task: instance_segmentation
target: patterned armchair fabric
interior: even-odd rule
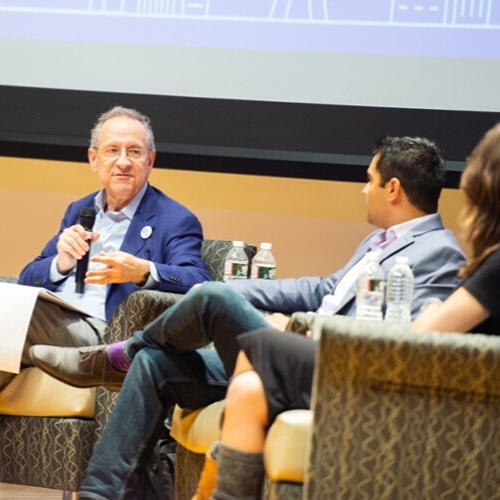
[[[0,276],[0,282],[9,283],[14,283],[14,284],[18,282],[18,278],[14,276]]]
[[[443,499],[500,498],[500,343],[500,338],[476,334],[416,334],[397,325],[375,324],[342,317],[317,317],[312,328],[322,333],[314,386],[314,420],[310,459],[304,498],[313,499]]]
[[[96,419],[23,417],[0,414],[0,481],[77,492],[83,479],[93,447],[100,435],[114,406],[118,394],[98,387],[96,394]],[[126,299],[117,309],[110,321],[104,336],[107,343],[127,339],[137,330],[141,329],[160,314],[164,310],[179,300],[183,295],[146,290],[136,292]],[[224,259],[233,242],[222,240],[204,240],[202,247],[202,257],[215,280],[222,280]],[[256,252],[256,247],[246,244],[245,250],[251,259]],[[0,277],[0,281],[17,282],[16,277]]]
[[[224,261],[227,254],[232,247],[232,241],[218,240],[204,240],[202,245],[201,252],[202,257],[207,266],[208,269],[212,276],[214,281],[223,281],[224,269]],[[251,262],[256,253],[256,246],[244,243],[244,250]]]

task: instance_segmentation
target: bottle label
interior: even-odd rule
[[[271,280],[275,278],[275,272],[276,268],[275,266],[257,265],[251,265],[251,279],[262,279]]]
[[[380,279],[373,279],[362,277],[357,278],[357,291],[364,292],[384,292],[384,280]]]
[[[231,279],[246,279],[248,276],[248,263],[242,263],[236,262],[226,261],[224,267],[224,280]]]

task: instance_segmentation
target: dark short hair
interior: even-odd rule
[[[438,207],[438,201],[445,182],[445,162],[436,144],[429,139],[417,137],[394,137],[388,136],[378,140],[374,149],[374,154],[380,154],[376,168],[381,177],[381,188],[392,178],[397,178],[412,205],[427,214],[436,212]]]
[[[152,151],[155,149],[155,145],[154,136],[149,117],[132,108],[128,108],[121,106],[115,106],[110,109],[99,116],[91,131],[90,142],[90,147],[96,149],[99,143],[102,127],[105,122],[113,118],[120,117],[125,117],[137,120],[145,126],[146,134],[146,140],[148,145],[148,149]]]

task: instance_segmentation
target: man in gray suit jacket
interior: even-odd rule
[[[304,277],[297,279],[282,279],[274,281],[247,280],[235,280],[228,284],[240,292],[257,308],[268,310],[277,310],[287,314],[297,311],[315,311],[319,309],[330,314],[355,315],[355,272],[364,256],[378,245],[380,254],[378,260],[387,275],[398,255],[407,256],[415,277],[412,316],[417,314],[426,298],[433,296],[445,299],[458,284],[457,269],[466,262],[455,238],[450,231],[444,229],[441,218],[437,212],[439,196],[444,183],[445,166],[433,143],[422,138],[384,138],[376,145],[374,157],[367,171],[368,179],[363,191],[366,197],[368,221],[381,229],[372,233],[362,242],[346,265],[328,277]],[[388,234],[388,240],[379,241]]]
[[[257,308],[290,313],[297,311],[315,311],[325,314],[353,315],[355,310],[355,277],[368,252],[379,252],[378,259],[387,273],[398,254],[407,256],[415,276],[413,317],[428,297],[446,298],[458,284],[457,271],[466,261],[453,235],[445,229],[436,211],[440,193],[444,183],[445,164],[432,141],[418,138],[387,138],[376,145],[374,157],[367,171],[368,180],[364,188],[369,222],[380,228],[363,241],[345,267],[328,277],[284,279],[274,281],[242,280],[220,283],[206,283],[192,290],[179,302],[126,342],[109,346],[82,348],[60,348],[48,346],[34,346],[31,351],[33,362],[52,376],[78,387],[102,385],[114,388],[123,384],[118,402],[89,464],[88,474],[82,486],[80,498],[114,498],[117,492],[124,494],[123,498],[139,497],[138,491],[143,485],[144,463],[161,431],[167,410],[174,404],[195,409],[224,398],[228,378],[232,373],[239,348],[237,338],[239,334],[272,325],[282,331],[290,319],[280,312],[264,317]],[[201,348],[213,341],[216,350]],[[127,433],[123,433],[123,421],[127,421]]]

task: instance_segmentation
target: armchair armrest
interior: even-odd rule
[[[104,334],[104,339],[106,343],[111,343],[128,339],[133,335],[135,331],[142,330],[145,326],[156,318],[165,310],[180,300],[184,296],[181,294],[162,292],[155,290],[138,290],[125,299],[118,307],[111,318]]]
[[[351,318],[318,316],[312,328],[321,332],[313,392],[314,424],[306,486],[306,498],[331,498],[342,494],[363,498],[443,497],[469,498],[477,494],[483,498],[492,498],[499,488],[500,406],[500,337],[477,334],[440,333],[415,333],[400,325],[355,320]]]
[[[309,335],[311,330],[311,326],[315,319],[316,313],[312,312],[295,312],[290,315],[290,319],[286,327],[287,330],[300,334],[305,335]]]

